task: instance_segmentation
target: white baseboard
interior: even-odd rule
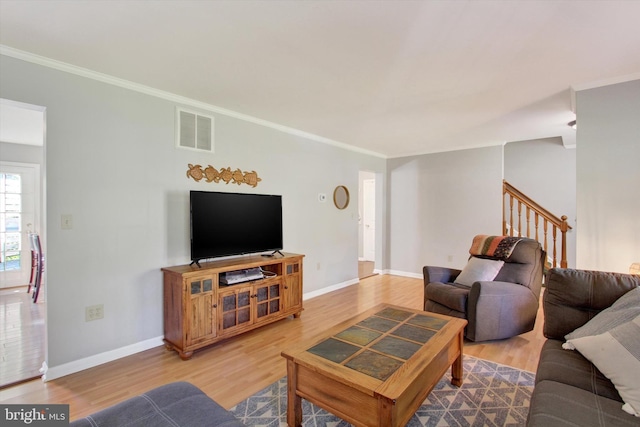
[[[303,294],[303,300],[307,300],[330,292],[350,286],[359,283],[359,279],[356,278],[351,280],[327,287],[314,291]]]
[[[406,272],[402,271],[394,270],[384,270],[384,274],[394,275],[398,276],[414,278],[421,279],[423,279],[423,275],[419,273]]]
[[[43,382],[49,381],[112,361],[165,344],[161,336],[102,353],[91,356],[61,365],[47,368],[42,377]]]

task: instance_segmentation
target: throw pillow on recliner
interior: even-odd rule
[[[475,257],[471,257],[465,267],[454,281],[455,283],[470,287],[477,281],[492,281],[498,274],[504,264],[504,261],[493,260]]]

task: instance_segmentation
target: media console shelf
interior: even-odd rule
[[[265,257],[258,255],[202,263],[200,268],[194,265],[185,265],[162,268],[163,275],[164,315],[164,342],[168,349],[177,351],[183,360],[188,360],[195,350],[292,315],[297,319],[303,310],[302,301],[302,262],[304,255],[285,253],[281,256]],[[256,267],[270,273],[263,278],[231,285],[220,284],[219,278],[222,273],[247,269]]]

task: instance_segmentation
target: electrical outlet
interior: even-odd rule
[[[104,311],[103,304],[98,304],[100,305],[87,306],[85,309],[85,319],[87,322],[90,321],[101,319],[104,317]]]

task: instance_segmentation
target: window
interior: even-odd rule
[[[22,183],[21,176],[17,174],[7,173],[0,173],[0,271],[21,270],[21,250],[22,232],[21,228],[22,220]]]

